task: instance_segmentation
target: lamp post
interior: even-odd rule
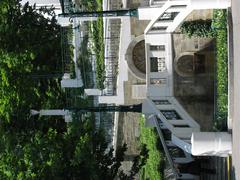
[[[95,17],[113,17],[126,16],[137,17],[138,15],[138,10],[136,9],[122,9],[120,10],[115,10],[101,11],[85,12],[87,11],[79,12],[62,12],[64,13],[57,15],[60,17],[69,17],[67,18],[82,17],[88,18]]]
[[[141,113],[142,111],[142,104],[136,104],[132,105],[120,105],[106,106],[90,107],[71,108],[68,108],[69,111],[76,112],[84,113],[89,112],[136,112]]]
[[[97,112],[132,112],[141,113],[142,111],[142,104],[133,104],[135,105],[131,105],[107,106],[89,107],[72,108],[64,109],[47,109],[38,111],[34,110],[32,110],[30,111],[31,115],[50,116],[63,116],[65,120],[65,122],[71,122],[72,120],[72,114],[74,113],[78,113]]]

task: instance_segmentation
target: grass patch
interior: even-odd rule
[[[214,12],[212,26],[215,32],[216,44],[216,105],[215,116],[214,129],[219,131],[224,130],[227,128],[227,124],[228,104],[228,62],[227,35],[227,15],[226,10],[214,10]]]
[[[163,179],[163,171],[164,159],[163,155],[160,151],[159,145],[158,140],[159,142],[159,138],[154,128],[148,128],[144,127],[144,117],[141,117],[140,120],[140,140],[141,146],[145,144],[147,148],[149,152],[148,151],[149,156],[146,163],[142,168],[140,172],[141,173],[140,175],[141,179],[146,180],[144,179],[159,180]]]

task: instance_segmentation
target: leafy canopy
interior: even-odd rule
[[[107,145],[104,138],[104,134],[100,131],[96,131],[94,126],[93,117],[84,117],[83,121],[75,121],[66,125],[62,119],[50,117],[45,118],[41,117],[30,117],[29,114],[30,109],[63,108],[65,103],[64,93],[61,90],[58,79],[32,78],[38,74],[46,75],[50,72],[57,72],[61,71],[61,64],[59,65],[61,45],[60,40],[60,28],[57,23],[52,9],[37,9],[26,4],[22,7],[18,0],[1,0],[0,3],[0,137],[0,179],[48,179],[52,178],[57,179],[114,179],[118,173],[122,179],[131,179],[139,169],[139,165],[143,164],[144,158],[137,158],[129,177],[119,170],[126,146],[121,147],[117,151],[116,156],[113,156],[113,149],[106,151]],[[53,15],[47,18],[43,14]],[[82,99],[81,104],[85,103]]]

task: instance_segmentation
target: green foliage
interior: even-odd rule
[[[103,83],[104,83],[105,77],[105,73],[104,54],[104,50],[103,31],[103,20],[102,18],[98,18],[96,22],[92,22],[91,31],[91,33],[93,37],[94,47],[94,51],[96,55],[97,64],[96,65],[97,87],[101,89],[105,88],[104,87]],[[102,11],[102,0],[96,0],[96,5],[95,10],[98,11]]]
[[[26,4],[22,8],[18,1],[8,0],[2,0],[0,6],[0,37],[1,35],[0,44],[0,48],[5,50],[8,52],[24,52],[27,50],[35,55],[35,59],[34,64],[44,64],[46,61],[50,64],[56,65],[56,59],[59,54],[60,50],[60,46],[59,42],[60,38],[60,32],[59,30],[60,26],[56,24],[56,20],[55,17],[46,19],[43,14],[52,14],[51,10],[44,9],[40,9],[38,13],[34,7],[29,6]]]
[[[73,59],[74,57],[74,46],[72,45],[73,39],[73,28],[72,26],[68,26],[66,27],[61,27],[61,46],[62,50],[63,70],[65,72],[69,72],[72,79],[75,79],[76,77],[75,67],[75,63]]]
[[[117,176],[121,179],[126,180],[130,180],[135,179],[136,174],[144,167],[146,163],[149,156],[148,152],[149,152],[146,146],[146,144],[145,144],[141,146],[141,150],[139,155],[134,158],[132,167],[129,173],[129,175],[124,174],[121,170],[119,173],[119,176]]]
[[[89,59],[93,58],[91,56],[91,52],[88,48],[88,45],[89,37],[84,35],[83,40],[81,43],[80,50],[81,54],[80,54],[78,59],[77,61],[79,68],[80,68],[83,80],[84,88],[91,88],[95,85],[94,84],[93,80],[90,75],[92,72],[92,67],[91,60]]]
[[[15,179],[19,178],[26,179],[32,178],[35,179],[49,173],[50,167],[54,166],[55,162],[59,161],[60,151],[55,147],[57,142],[56,140],[57,132],[52,129],[49,129],[46,135],[39,131],[35,132],[29,133],[27,138],[26,134],[12,133],[14,132],[1,134],[4,138],[1,141],[1,146],[5,149],[1,151],[0,158],[0,176],[5,179]],[[22,138],[14,138],[15,134],[16,135]]]
[[[140,142],[142,146],[146,146],[146,147],[149,152],[148,151],[149,156],[146,162],[146,163],[141,170],[141,179],[146,180],[144,179],[158,180],[163,179],[163,169],[161,169],[163,165],[164,161],[164,159],[163,155],[160,151],[158,145],[158,136],[155,130],[156,129],[148,128],[144,127],[144,117],[141,117],[140,120]]]
[[[10,123],[25,124],[27,115],[28,117],[30,108],[38,108],[48,106],[53,99],[60,107],[62,104],[62,95],[60,90],[59,82],[54,79],[32,79],[33,74],[49,74],[49,72],[54,72],[59,71],[61,64],[59,64],[59,55],[61,50],[59,25],[56,24],[55,15],[51,18],[45,19],[44,14],[52,15],[52,10],[43,9],[37,10],[27,4],[22,7],[17,0],[4,0],[0,2],[0,73],[0,77],[1,81],[0,86],[0,90],[1,94],[0,99],[0,117],[3,122]]]
[[[93,51],[95,52],[96,56],[96,71],[97,87],[101,89],[105,88],[104,87],[105,73],[104,54],[104,48],[103,29],[103,19],[99,17],[96,21],[91,22],[88,27],[89,29],[90,34],[89,34],[93,39],[93,45],[94,43]],[[84,9],[85,9],[88,11],[102,11],[102,0],[92,0],[88,1],[84,0],[79,1],[82,3]],[[84,55],[85,57],[87,56],[85,55]]]
[[[227,126],[228,103],[228,58],[227,37],[227,19],[226,10],[214,10],[214,13],[212,26],[215,32],[216,44],[216,56],[217,64],[216,62],[217,70],[216,74],[217,84],[217,103],[214,126],[214,129],[217,130],[221,131],[222,130],[226,130]]]
[[[75,2],[86,11],[90,11],[90,12],[92,11],[101,10],[102,6],[102,0],[79,0]]]
[[[93,22],[92,34],[93,36],[94,46],[94,50],[96,54],[96,69],[97,87],[101,89],[105,88],[104,87],[103,82],[104,84],[105,76],[105,72],[104,55],[104,49],[103,32],[103,20],[102,18],[98,18],[97,22]]]
[[[118,149],[114,158],[113,153],[113,149],[106,151],[107,144],[104,139],[103,132],[99,131],[94,131],[94,127],[92,124],[91,119],[88,118],[83,121],[74,121],[73,123],[69,123],[67,128],[62,132],[55,128],[48,128],[46,132],[39,130],[32,130],[29,132],[20,132],[20,133],[5,131],[1,128],[0,134],[2,138],[0,140],[0,175],[1,179],[49,179],[51,178],[58,179],[113,179],[117,176],[119,167],[121,166],[121,161],[123,161],[123,156],[126,149],[126,145]]]
[[[180,28],[181,32],[189,37],[194,37],[192,36],[199,37],[212,37],[214,36],[214,32],[211,26],[212,22],[212,20],[211,19],[205,20],[199,19],[201,20],[187,21],[183,22],[183,23]]]
[[[78,120],[68,124],[65,123],[62,118],[54,117],[31,117],[29,113],[31,109],[58,108],[63,108],[66,102],[60,87],[58,79],[33,79],[31,76],[37,73],[44,74],[51,72],[58,72],[61,68],[58,63],[61,48],[60,37],[60,28],[56,23],[55,15],[51,18],[46,19],[43,14],[45,13],[52,14],[52,10],[42,9],[38,10],[34,7],[26,5],[22,7],[17,0],[2,0],[0,3],[0,120],[0,179],[105,179],[114,179],[118,172],[126,146],[118,149],[115,158],[113,155],[113,150],[106,151],[107,146],[102,132],[94,130],[94,123],[91,116],[85,117],[82,121],[74,116]],[[74,106],[78,107],[88,103],[79,95],[78,100],[74,101]],[[73,94],[77,91],[82,94],[82,89],[76,89],[69,93]]]
[[[0,49],[0,60],[1,58],[0,65],[1,66],[0,73],[0,80],[1,78],[0,86],[0,90],[1,94],[0,99],[0,117],[3,121],[10,122],[12,115],[21,109],[21,106],[26,106],[25,102],[30,99],[28,98],[27,98],[26,94],[22,94],[19,90],[20,88],[24,88],[24,84],[26,85],[27,81],[18,76],[17,75],[17,74],[21,75],[22,74],[27,73],[33,69],[31,62],[32,62],[33,58],[34,58],[32,54],[28,52],[17,54],[4,52],[4,51]],[[26,93],[29,93],[28,89],[26,87]]]

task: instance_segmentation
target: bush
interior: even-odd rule
[[[89,28],[90,35],[93,39],[93,45],[94,43],[93,51],[95,52],[96,56],[96,78],[97,88],[102,89],[104,89],[105,72],[104,55],[104,48],[103,29],[103,19],[104,18],[100,17],[95,21],[91,22]],[[102,0],[83,0],[81,1],[85,7],[88,11],[102,11]]]
[[[163,174],[164,160],[164,156],[159,145],[159,139],[158,135],[155,130],[156,129],[145,127],[144,124],[144,117],[140,117],[140,144],[141,146],[145,146],[148,152],[148,156],[146,160],[145,164],[141,169],[140,174],[141,178],[139,179],[155,179],[159,180],[163,179]]]
[[[227,39],[227,17],[226,10],[214,10],[212,27],[215,32],[216,46],[216,84],[216,102],[215,107],[216,105],[215,113],[214,130],[221,131],[226,131],[227,129],[228,107],[228,60]]]
[[[100,89],[104,89],[105,72],[104,55],[104,48],[103,31],[103,19],[101,18],[97,18],[99,19],[95,22],[93,22],[93,30],[92,32],[94,44],[94,51],[96,54],[96,69],[97,87]]]
[[[180,28],[181,32],[189,37],[194,37],[192,36],[199,37],[212,37],[214,36],[214,32],[211,26],[212,22],[212,20],[211,19],[205,20],[199,19],[201,20],[188,21],[184,22]]]

